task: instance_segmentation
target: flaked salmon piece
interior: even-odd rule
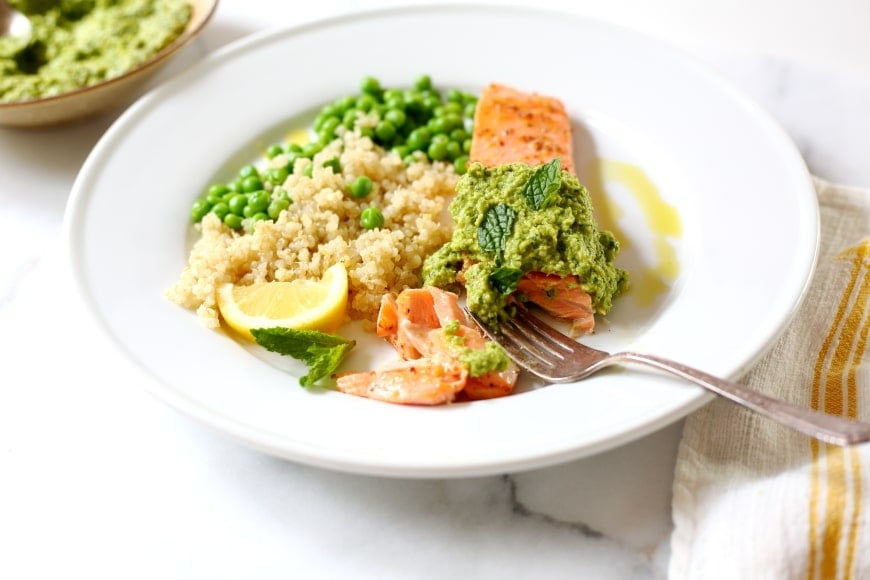
[[[517,292],[523,294],[525,299],[539,306],[553,317],[572,322],[572,333],[591,333],[594,329],[595,322],[591,296],[582,289],[578,276],[574,275],[564,277],[536,272],[530,272],[523,276],[517,284]]]
[[[519,370],[514,362],[510,361],[508,368],[502,371],[493,370],[476,377],[469,376],[463,394],[469,399],[475,400],[495,398],[511,394],[519,376]],[[460,325],[455,334],[461,337],[465,346],[474,350],[481,350],[485,348],[487,341],[478,329],[465,325]],[[448,350],[447,337],[442,330],[438,336],[431,336],[430,341],[440,348]]]
[[[519,375],[519,370],[514,362],[510,361],[508,368],[502,371],[491,371],[476,377],[469,375],[463,392],[468,399],[488,399],[507,395],[512,393]],[[423,357],[455,356],[455,349],[449,343],[451,335],[445,334],[444,328],[428,329],[423,326],[402,321],[406,335]],[[452,335],[460,338],[462,346],[475,350],[484,350],[487,341],[478,329],[461,323]]]
[[[393,335],[379,334],[396,347],[403,359],[413,359],[423,356],[406,334],[407,324],[419,325],[427,329],[438,329],[455,320],[467,326],[468,322],[465,314],[459,306],[457,295],[434,287],[428,287],[421,289],[407,289],[401,292],[395,300],[396,329]],[[391,326],[393,317],[391,302],[382,300],[382,308],[386,307],[387,311],[383,315],[379,312],[378,320],[384,319],[383,328]]]
[[[349,394],[394,403],[413,405],[438,405],[453,402],[457,395],[466,386],[468,370],[454,359],[431,357],[386,365],[375,371],[345,373],[336,377],[336,386],[339,391]]]
[[[490,84],[482,92],[477,104],[469,159],[490,167],[517,162],[540,166],[560,156],[563,170],[574,173],[572,135],[570,119],[562,102],[555,98],[532,93],[527,93],[499,84]]]
[[[420,289],[406,289],[397,296],[388,294],[383,297],[376,324],[377,335],[387,340],[397,349],[403,361],[386,365],[374,371],[345,373],[336,377],[336,384],[339,391],[359,396],[397,403],[420,405],[434,405],[453,402],[459,392],[469,391],[463,396],[467,399],[491,398],[511,393],[518,376],[518,369],[512,361],[506,370],[489,372],[477,377],[470,377],[467,365],[460,360],[462,348],[466,347],[476,350],[485,348],[487,341],[477,328],[472,327],[464,311],[459,307],[457,294],[434,287]],[[447,333],[443,327],[454,323],[458,328]],[[451,337],[459,337],[459,343],[450,344]]]
[[[395,295],[390,292],[382,296],[381,302],[376,323],[376,334],[378,337],[385,338],[395,335],[398,330],[398,309]]]

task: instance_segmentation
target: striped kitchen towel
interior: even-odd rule
[[[669,578],[674,579],[870,579],[870,444],[841,448],[817,442],[719,398],[687,418],[679,450],[674,481],[673,514],[675,528],[672,536]],[[740,381],[761,392],[833,414],[870,420],[870,356],[867,349],[870,318],[870,191],[844,187],[816,180],[821,216],[820,259],[807,295],[790,326],[765,357]]]

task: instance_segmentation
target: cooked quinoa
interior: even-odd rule
[[[311,178],[302,173],[311,160],[299,159],[283,186],[293,203],[274,221],[256,221],[251,232],[235,231],[226,226],[213,214],[207,214],[197,226],[202,235],[194,245],[181,278],[166,292],[169,299],[187,308],[195,309],[203,322],[211,328],[220,325],[215,290],[224,283],[246,284],[269,281],[289,281],[300,278],[319,279],[328,267],[343,262],[348,272],[349,292],[349,314],[352,318],[374,320],[383,294],[421,285],[421,269],[424,259],[451,238],[452,226],[446,207],[453,195],[457,176],[450,164],[420,161],[406,166],[397,153],[386,152],[358,133],[346,132],[314,157]],[[384,217],[383,228],[367,230],[360,225],[360,213],[369,206],[379,207]],[[363,174],[373,181],[372,192],[364,199],[353,198],[347,192],[348,185]],[[340,158],[341,172],[336,174],[322,163],[336,157]],[[286,158],[279,156],[268,162],[269,166],[284,166]]]

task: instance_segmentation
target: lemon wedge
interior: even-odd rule
[[[217,290],[217,301],[221,316],[228,325],[250,341],[254,339],[249,329],[281,327],[303,330],[316,330],[331,332],[338,328],[345,319],[348,296],[347,272],[343,264],[339,263],[327,269],[320,280],[299,279],[287,282],[266,282],[247,285],[223,284]]]

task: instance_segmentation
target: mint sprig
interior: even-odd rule
[[[300,384],[305,387],[311,386],[321,379],[333,373],[347,354],[356,345],[355,341],[340,336],[313,330],[298,330],[277,327],[273,328],[250,329],[256,343],[270,351],[292,357],[305,363],[309,369],[308,373],[300,378]]]
[[[503,266],[495,268],[489,278],[492,287],[498,291],[502,296],[507,296],[513,293],[516,289],[519,281],[523,275],[523,271],[519,269]]]
[[[540,166],[536,169],[524,186],[522,193],[527,205],[532,209],[536,211],[545,208],[551,199],[558,191],[561,185],[561,158],[557,157],[550,162]]]
[[[507,239],[512,234],[517,215],[515,211],[506,204],[498,203],[485,211],[482,221],[478,228],[478,242],[482,251],[501,255],[504,251]]]

